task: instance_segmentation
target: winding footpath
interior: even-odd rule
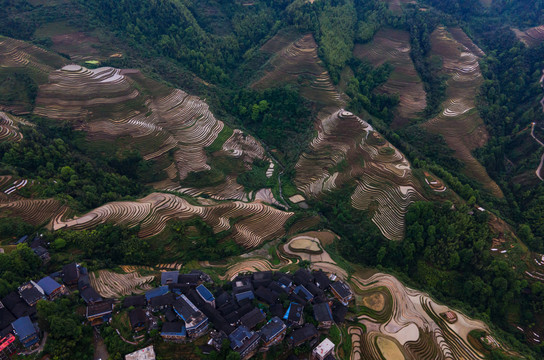
[[[541,155],[541,160],[536,172],[537,177],[542,181],[544,181],[544,179],[541,175],[541,171],[544,163],[544,152],[542,156]],[[544,147],[544,143],[541,141],[536,137],[535,138],[534,132],[535,122],[532,123],[531,132],[531,136],[543,147]]]

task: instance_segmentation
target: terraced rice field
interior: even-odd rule
[[[285,83],[297,84],[301,86],[301,94],[305,97],[313,101],[326,105],[341,106],[344,102],[342,96],[333,85],[329,75],[318,56],[317,51],[317,45],[312,34],[307,34],[300,37],[283,48],[279,49],[284,43],[284,39],[283,35],[277,35],[264,45],[261,51],[266,52],[275,52],[275,54],[264,67],[264,75],[250,86],[256,89],[262,89],[276,87],[280,84],[287,84]]]
[[[440,56],[443,62],[442,72],[449,76],[446,93],[447,98],[442,105],[443,111],[436,117],[422,125],[426,130],[443,135],[448,146],[455,151],[455,156],[465,164],[465,173],[483,184],[485,188],[497,197],[503,197],[503,193],[496,183],[489,176],[486,170],[474,157],[471,152],[475,149],[482,146],[486,143],[489,136],[481,118],[480,118],[476,109],[475,100],[479,87],[483,81],[478,62],[479,58],[483,53],[464,33],[461,29],[456,28],[449,31],[443,27],[439,27],[431,35],[432,54]]]
[[[153,287],[149,284],[154,280],[155,275],[140,276],[136,269],[132,269],[134,270],[124,274],[117,273],[107,270],[99,270],[90,274],[90,278],[91,284],[100,295],[105,298],[119,298],[126,295],[139,294],[151,289]]]
[[[354,55],[359,58],[370,62],[375,66],[379,66],[385,63],[391,64],[394,68],[390,78],[376,90],[391,95],[398,94],[400,99],[392,126],[399,127],[418,117],[418,113],[422,112],[426,106],[426,94],[421,80],[415,68],[410,56],[410,37],[408,31],[403,31],[391,29],[381,29],[376,34],[371,42],[366,44],[356,44],[354,51]]]
[[[311,263],[310,268],[316,270],[322,270],[325,272],[334,274],[343,279],[346,279],[348,275],[346,271],[337,265],[335,261],[330,256],[327,251],[324,251],[319,239],[306,236],[297,236],[290,240],[279,249],[289,257],[299,258],[304,261],[308,261]],[[320,251],[314,252],[308,252],[307,249],[298,249],[297,244],[302,240],[310,240],[316,243]],[[290,246],[295,243],[294,247]]]
[[[23,136],[19,129],[17,125],[18,121],[17,118],[9,114],[0,111],[0,142],[7,141],[13,141],[17,142],[21,140]]]
[[[169,152],[173,153],[174,165],[168,168],[168,176],[172,181],[168,182],[163,189],[180,191],[183,187],[178,183],[190,173],[210,170],[205,149],[214,142],[224,127],[224,123],[216,119],[205,102],[198,97],[190,95],[179,89],[169,89],[144,77],[137,70],[125,70],[108,67],[89,69],[76,65],[68,65],[49,74],[49,84],[40,86],[35,114],[55,119],[71,121],[89,133],[92,140],[115,140],[119,138],[129,138],[131,146],[139,150],[145,160],[165,158]],[[238,158],[249,167],[255,158],[265,159],[264,150],[258,141],[239,130],[235,130],[230,138],[223,144],[222,155]],[[218,188],[199,190],[203,192],[216,193],[220,199],[244,199],[243,187],[237,185],[233,191],[233,179],[227,179],[227,183]],[[146,96],[142,91],[157,95],[153,97]],[[198,193],[196,189],[184,189],[189,192]]]
[[[223,280],[232,280],[238,276],[239,274],[251,272],[266,271],[273,270],[275,271],[293,262],[289,261],[283,262],[276,266],[272,265],[268,260],[262,259],[249,259],[242,261],[238,262],[228,267],[226,272],[224,276],[219,276]]]
[[[490,333],[489,329],[484,323],[470,319],[463,314],[454,310],[459,320],[452,324],[447,323],[439,314],[448,311],[453,311],[447,307],[436,303],[428,295],[406,287],[392,276],[378,273],[364,280],[357,276],[352,277],[352,284],[356,294],[363,291],[362,301],[357,295],[357,304],[367,306],[365,299],[373,295],[366,295],[369,290],[377,289],[388,294],[383,311],[375,312],[376,308],[368,307],[371,311],[359,316],[359,322],[367,328],[364,334],[356,328],[350,328],[349,332],[354,340],[354,348],[352,352],[352,359],[360,359],[362,354],[369,359],[477,359],[483,359],[484,355],[472,346],[468,339],[469,332],[477,329]]]
[[[53,218],[57,214],[65,211],[65,207],[56,199],[27,199],[12,195],[8,196],[4,195],[0,197],[0,216],[6,216],[19,217],[24,221],[36,226],[43,224]]]
[[[26,68],[45,75],[56,68],[62,67],[67,61],[67,60],[55,54],[46,51],[34,45],[22,41],[0,36],[0,67],[9,68]]]
[[[512,29],[516,35],[516,37],[528,47],[533,47],[538,45],[544,41],[544,25],[531,28],[524,31],[514,28]]]
[[[174,219],[187,220],[197,215],[214,228],[215,232],[225,231],[232,228],[231,237],[239,244],[247,248],[256,247],[264,241],[283,236],[285,232],[284,227],[285,223],[294,213],[282,211],[261,203],[226,202],[209,206],[196,206],[177,196],[171,194],[153,193],[137,201],[125,201],[108,203],[82,216],[71,219],[64,219],[61,213],[56,217],[52,225],[54,230],[63,228],[80,229],[87,229],[106,222],[131,226],[140,225],[139,237],[148,237],[158,234],[164,230],[169,220]]]
[[[410,164],[403,155],[380,135],[365,121],[344,110],[339,110],[331,114],[322,114],[317,124],[318,132],[317,136],[312,142],[308,151],[304,152],[296,165],[295,186],[308,197],[317,197],[322,193],[341,186],[352,179],[356,179],[358,185],[351,198],[353,208],[370,211],[372,219],[386,238],[393,240],[403,239],[405,226],[404,217],[409,205],[415,201],[423,199],[418,182],[412,174]],[[347,164],[347,170],[331,172],[331,170],[344,160]]]

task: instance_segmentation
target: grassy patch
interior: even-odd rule
[[[328,170],[331,175],[337,172],[342,173],[347,170],[349,166],[345,158],[338,163],[334,166],[328,169]]]
[[[218,135],[217,137],[212,144],[205,149],[208,153],[212,153],[221,150],[223,145],[226,141],[228,139],[232,136],[233,132],[233,129],[225,125]]]
[[[271,257],[271,263],[274,265],[278,265],[280,264],[280,260],[277,254],[276,248],[274,246],[270,246],[268,250],[268,252]]]
[[[266,176],[266,172],[269,166],[268,162],[263,160],[255,159],[251,170],[240,174],[237,178],[237,182],[245,187],[246,190],[253,190],[255,191],[263,188],[267,186],[269,180]]]

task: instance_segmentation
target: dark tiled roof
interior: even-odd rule
[[[178,277],[178,283],[183,284],[187,284],[195,286],[200,282],[200,275],[198,274],[180,274]]]
[[[135,307],[142,306],[142,307],[146,305],[146,299],[144,295],[137,295],[135,296],[128,296],[124,298],[123,303],[123,307],[127,308],[133,306]]]
[[[162,326],[161,333],[164,334],[168,334],[166,333],[172,334],[176,334],[182,336],[186,336],[186,332],[185,328],[184,323],[179,321],[174,321],[176,322],[165,322]]]
[[[89,275],[87,274],[81,273],[79,278],[78,281],[78,288],[80,291],[91,285],[90,282]]]
[[[285,287],[282,287],[278,282],[274,281],[272,281],[268,286],[267,288],[279,295],[284,293],[288,293],[289,290]]]
[[[322,295],[324,292],[318,286],[311,282],[310,282],[306,284],[305,287],[314,297]]]
[[[303,305],[296,303],[291,303],[283,318],[289,322],[294,323],[298,323],[303,315],[304,307]]]
[[[223,306],[225,304],[230,301],[232,301],[232,298],[228,292],[223,292],[216,296],[216,306],[219,307]]]
[[[172,283],[178,283],[179,271],[167,271],[165,272],[161,272],[161,285],[166,285]]]
[[[145,311],[142,309],[133,309],[135,310],[130,311],[128,315],[129,316],[129,320],[132,328],[134,328],[142,324],[146,324],[147,323],[147,319]]]
[[[2,299],[2,302],[7,309],[17,318],[28,316],[33,316],[36,312],[36,308],[29,306],[16,292],[12,292]]]
[[[282,317],[284,315],[285,311],[285,310],[282,304],[274,304],[270,306],[269,311],[271,315],[276,316]]]
[[[306,305],[307,303],[306,299],[304,297],[300,296],[293,292],[289,296],[289,300],[291,300],[293,302],[299,303],[303,305]]]
[[[260,286],[267,287],[273,279],[273,275],[272,271],[262,271],[264,272],[259,272],[253,273],[252,277],[253,283],[254,288],[258,288]]]
[[[63,282],[67,283],[71,283],[77,281],[79,277],[79,272],[76,263],[72,263],[64,266],[62,271],[63,275]]]
[[[2,306],[1,308],[0,306],[0,330],[2,330],[11,325],[12,322],[16,320],[16,319],[13,315],[7,308]]]
[[[21,289],[19,292],[21,296],[26,303],[30,305],[35,303],[39,300],[43,298],[44,296],[36,287],[29,283],[23,285],[25,289]]]
[[[265,342],[268,342],[272,340],[285,329],[286,329],[286,326],[282,320],[278,317],[273,317],[269,322],[262,327],[260,331],[261,335],[261,336]]]
[[[320,289],[325,290],[330,286],[330,281],[327,275],[321,270],[318,271],[315,271],[311,274],[315,277],[314,278],[316,284]]]
[[[80,295],[87,304],[99,302],[102,300],[102,297],[97,293],[93,287],[89,286],[80,291]]]
[[[238,302],[241,302],[242,300],[249,299],[251,300],[254,299],[254,295],[253,291],[250,290],[242,292],[238,293],[237,292],[235,296]]]
[[[313,308],[316,321],[321,322],[333,321],[331,310],[328,303],[322,303],[318,304],[315,304]]]
[[[312,275],[311,274],[308,270],[304,269],[300,269],[295,272],[294,277],[294,282],[299,285],[304,285],[313,279]]]
[[[292,277],[286,275],[282,275],[278,280],[278,282],[279,284],[284,286],[287,287],[291,286],[293,281]]]
[[[187,294],[190,289],[191,289],[191,285],[187,284],[172,283],[167,285],[170,291],[185,294]]]
[[[239,277],[232,281],[232,285],[233,293],[235,294],[242,293],[244,292],[253,290],[252,282],[250,277]]]
[[[313,324],[306,324],[301,328],[296,330],[291,334],[290,339],[293,343],[296,347],[297,346],[313,338],[318,336],[318,332],[316,328]]]
[[[228,303],[227,303],[217,309],[224,315],[224,316],[231,313],[234,313],[239,307],[236,303],[232,302]]]
[[[36,248],[33,248],[33,252],[38,256],[40,257],[46,255],[48,255],[48,250],[41,246],[37,246]]]
[[[100,315],[105,314],[111,313],[113,308],[113,302],[110,300],[104,300],[106,301],[99,302],[95,304],[89,305],[87,307],[87,317],[91,317]]]
[[[175,300],[175,296],[171,292],[166,294],[154,297],[149,300],[149,305],[154,308],[166,306],[174,304]]]
[[[178,318],[176,314],[171,308],[167,308],[167,309],[165,312],[165,318],[167,322],[172,322],[178,319]]]
[[[351,295],[351,291],[348,285],[343,282],[339,281],[336,281],[330,285],[333,290],[337,293],[343,298],[347,297]]]
[[[256,291],[255,294],[259,300],[263,301],[270,305],[274,303],[275,303],[278,298],[277,294],[268,289],[263,287],[259,287]]]
[[[257,334],[246,327],[242,325],[237,328],[229,335],[229,339],[231,343],[231,349],[236,350],[242,351],[245,346],[249,344],[255,340],[254,338]]]
[[[242,325],[246,326],[247,328],[251,329],[261,322],[265,320],[266,318],[265,314],[259,309],[258,308],[254,308],[253,310],[241,317],[240,321],[241,321]]]
[[[333,318],[336,323],[343,323],[345,319],[348,309],[347,307],[339,303],[335,303],[333,306],[332,310]]]
[[[22,300],[19,295],[15,292],[12,292],[7,295],[1,300],[2,304],[11,311],[14,306],[18,303],[22,301]]]
[[[312,293],[303,285],[299,285],[295,288],[294,293],[302,297],[307,301],[311,301],[313,298],[314,297]]]

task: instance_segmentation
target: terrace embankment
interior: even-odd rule
[[[522,31],[516,28],[512,28],[517,38],[527,46],[530,47],[538,46],[540,44],[544,41],[544,24],[536,27],[530,28],[524,31]]]
[[[359,58],[370,62],[375,66],[379,66],[385,63],[391,64],[394,68],[388,80],[375,90],[391,95],[395,94],[399,95],[399,100],[392,127],[399,127],[405,125],[412,119],[417,118],[426,106],[426,94],[421,80],[410,57],[411,46],[409,32],[385,28],[378,31],[371,42],[367,44],[356,44],[354,51],[354,55]]]
[[[331,113],[322,113],[316,125],[319,132],[310,145],[309,149],[302,154],[296,165],[295,185],[309,197],[317,197],[322,193],[341,186],[355,179],[358,185],[352,195],[352,206],[357,209],[370,211],[372,219],[386,238],[393,240],[403,239],[405,226],[404,217],[408,206],[414,201],[423,200],[419,183],[412,174],[410,165],[405,156],[386,140],[367,123],[349,112],[341,110]]]
[[[475,359],[482,359],[486,356],[469,341],[469,333],[474,330],[480,330],[490,335],[490,330],[485,323],[470,319],[462,313],[437,303],[426,294],[406,287],[393,276],[382,273],[378,273],[364,280],[358,276],[353,276],[351,281],[355,291],[357,303],[367,308],[358,318],[359,322],[366,327],[366,332],[359,331],[355,328],[351,328],[350,332],[357,348],[352,351],[352,355],[363,353],[372,359],[383,359],[388,353],[392,358],[409,359],[450,359],[454,358]],[[455,314],[453,323],[446,321],[442,314],[448,313]],[[376,307],[377,295],[381,296],[380,307]],[[504,351],[508,350],[499,345]]]
[[[164,169],[170,181],[160,184],[162,189],[176,190],[188,187],[180,183],[192,172],[210,171],[210,157],[206,151],[218,138],[225,126],[223,122],[215,118],[206,102],[181,90],[169,88],[146,77],[136,70],[105,67],[90,69],[74,64],[62,66],[62,62],[45,51],[11,39],[1,38],[0,47],[7,51],[0,56],[1,66],[19,66],[26,69],[37,68],[45,79],[40,84],[34,114],[52,119],[70,121],[76,129],[87,131],[89,142],[105,141],[112,142],[120,148],[140,151],[145,161],[154,160],[158,163],[170,163]],[[254,159],[266,159],[263,147],[252,137],[236,129],[228,139],[223,139],[218,156],[233,158],[241,164],[238,169],[249,170]],[[200,192],[192,189],[196,193],[206,192],[215,194],[222,199],[245,199],[244,187],[236,183],[236,172],[223,179],[222,184]],[[55,70],[49,65],[61,64],[61,69]]]
[[[199,206],[191,204],[182,198],[171,194],[154,193],[136,201],[124,201],[108,203],[79,217],[64,220],[62,213],[58,215],[52,223],[53,230],[64,228],[78,230],[91,228],[106,222],[120,225],[133,226],[140,226],[139,237],[148,237],[158,234],[164,230],[169,220],[185,220],[198,216],[208,223],[217,232],[232,230],[230,235],[239,245],[249,248],[257,246],[263,242],[285,234],[284,224],[294,213],[279,210],[259,202],[248,203],[238,202],[228,202],[207,206]]]
[[[257,89],[262,89],[276,87],[280,84],[293,84],[300,87],[301,95],[320,104],[328,106],[342,106],[344,102],[342,96],[336,89],[332,83],[331,79],[317,53],[317,44],[312,34],[308,34],[298,37],[295,41],[289,42],[284,46],[288,38],[283,34],[278,34],[263,46],[261,51],[269,54],[274,53],[271,58],[263,67],[264,71],[263,76],[254,82],[251,87]]]
[[[442,110],[439,115],[422,125],[425,129],[442,135],[450,148],[455,151],[455,156],[465,164],[464,172],[481,183],[489,191],[497,197],[504,197],[500,187],[489,177],[486,170],[474,157],[471,152],[485,144],[489,136],[482,120],[479,116],[476,108],[475,99],[479,88],[483,80],[478,61],[482,54],[481,50],[468,39],[461,29],[453,29],[449,31],[443,27],[439,27],[431,35],[432,54],[440,57],[443,63],[441,72],[449,77],[447,81],[446,99],[442,105]]]

